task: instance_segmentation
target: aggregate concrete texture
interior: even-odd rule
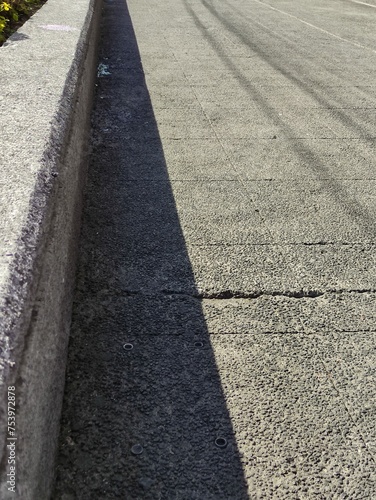
[[[96,0],[80,0],[70,3],[59,0],[50,0],[0,48],[1,84],[0,109],[1,144],[0,151],[0,371],[0,499],[17,498],[24,500],[49,499],[54,478],[56,453],[63,394],[79,230],[82,210],[82,196],[86,173],[91,108],[96,70],[97,47],[101,2]],[[15,442],[16,469],[14,476],[10,475],[12,463],[9,446]]]
[[[237,500],[244,499],[376,499],[375,367],[376,265],[376,144],[376,1],[208,0],[105,0],[99,73],[93,117],[92,149],[81,239],[81,252],[74,306],[55,495],[54,500],[93,499]]]

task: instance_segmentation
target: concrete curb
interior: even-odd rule
[[[94,84],[101,6],[101,0],[79,0],[72,2],[49,0],[0,50],[2,87],[0,101],[1,150],[0,155],[0,233],[3,237],[0,247],[0,469],[0,498],[45,499],[50,497],[54,476],[54,467],[62,401],[78,238],[81,215],[81,205],[85,176],[91,104]],[[10,439],[8,424],[8,386],[15,386],[16,402],[15,440]],[[16,458],[15,470],[11,470],[11,446],[14,441]],[[11,490],[10,471],[15,474],[16,494]]]

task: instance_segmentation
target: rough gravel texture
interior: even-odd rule
[[[376,6],[347,1],[286,2],[185,0],[158,2],[107,0],[103,14],[101,63],[93,121],[92,152],[71,338],[55,499],[239,500],[246,499],[366,499],[376,498],[375,369],[375,212],[375,38]],[[225,447],[218,447],[217,438],[225,439]]]

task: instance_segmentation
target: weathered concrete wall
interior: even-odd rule
[[[54,464],[62,400],[78,237],[81,215],[81,202],[85,177],[91,103],[94,83],[101,0],[79,0],[72,2],[49,0],[0,50],[1,85],[0,106],[0,235],[0,423],[1,479],[0,498],[48,499],[54,477]],[[15,443],[16,447],[15,494],[8,490],[7,475],[10,471],[8,444],[12,442],[8,430],[8,386],[15,386],[16,404]]]

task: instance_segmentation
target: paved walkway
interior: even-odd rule
[[[376,499],[375,365],[376,219],[376,1],[324,0],[163,0],[106,0],[96,102],[93,118],[93,143],[63,416],[56,499],[153,499],[176,500],[305,499]]]

